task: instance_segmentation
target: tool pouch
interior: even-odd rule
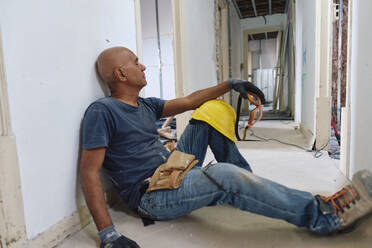
[[[174,150],[171,154],[166,163],[159,166],[153,175],[150,182],[149,186],[146,191],[146,193],[156,190],[167,189],[174,189],[178,188],[181,184],[184,177],[187,173],[190,170],[199,162],[196,160],[194,155],[184,153],[177,150]]]

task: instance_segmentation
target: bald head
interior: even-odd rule
[[[131,55],[133,55],[133,52],[128,49],[124,47],[113,47],[103,51],[99,56],[97,60],[98,73],[105,82],[109,84],[114,81],[114,72],[115,68],[123,66],[128,62],[130,54]]]
[[[133,91],[138,93],[147,83],[144,72],[146,67],[140,63],[139,64],[138,58],[132,51],[124,47],[113,47],[103,51],[99,56],[97,60],[97,64],[98,72],[100,76],[108,85],[111,91],[111,93],[125,90],[127,92]]]

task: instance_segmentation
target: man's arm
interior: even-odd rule
[[[89,149],[91,150],[83,149],[82,152],[80,167],[80,178],[83,190],[87,204],[98,230],[100,231],[105,228],[113,225],[111,218],[108,212],[106,202],[104,197],[104,193],[101,181],[100,182],[99,172],[104,160],[106,148],[102,147],[103,148]]]
[[[228,92],[231,89],[229,89],[227,81],[212,87],[197,91],[196,91],[189,95],[184,97],[171,100],[167,101],[164,106],[163,110],[162,117],[166,117],[173,116],[186,111],[195,109],[196,108],[206,101],[216,98]]]

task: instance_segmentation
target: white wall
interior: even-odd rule
[[[144,90],[146,97],[154,96],[156,97],[160,97],[159,63],[158,44],[157,34],[156,17],[155,0],[141,0],[141,16],[142,30],[143,52],[143,63],[147,68],[145,72],[148,84]],[[172,17],[171,0],[158,0],[159,6],[158,5],[159,14],[159,28],[162,65],[163,99],[171,99],[175,98],[175,88],[173,48],[173,32]]]
[[[116,45],[124,45],[135,51],[136,45],[134,6],[133,0],[94,1],[90,0],[73,1],[65,0],[55,1],[39,0],[29,1],[13,0],[11,1],[0,1],[0,20],[3,40],[4,56],[8,86],[12,126],[17,142],[27,233],[29,239],[44,231],[64,218],[76,211],[81,195],[77,182],[79,139],[80,124],[85,110],[89,103],[103,95],[95,74],[94,65],[97,54],[105,48]]]
[[[300,0],[296,2],[296,16],[297,28],[299,28],[296,33],[296,37],[297,45],[296,50],[297,68],[296,66],[297,74],[296,78],[298,81],[301,76],[297,73],[301,73],[302,108],[301,113],[301,123],[303,127],[315,135],[315,108],[316,88],[318,84],[316,80],[316,60],[315,56],[316,52],[315,48],[316,42],[316,18],[315,20],[316,12],[316,1]]]
[[[185,25],[184,30],[185,38],[185,43],[183,55],[185,56],[185,61],[186,61],[184,70],[187,75],[187,82],[184,82],[184,93],[187,94],[197,90],[212,86],[217,84],[216,63],[215,21],[215,15],[214,0],[185,0],[182,2]]]
[[[370,106],[370,101],[372,93],[372,69],[371,48],[370,44],[372,39],[372,33],[368,31],[370,28],[371,17],[370,13],[372,9],[372,1],[368,0],[360,0],[356,1],[352,1],[352,31],[351,52],[351,99],[351,132],[350,155],[350,161],[351,165],[350,172],[350,176],[359,170],[367,168],[372,171],[372,157],[371,148],[372,134],[371,130],[372,116]]]

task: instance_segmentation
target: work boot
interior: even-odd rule
[[[318,196],[323,202],[320,207],[321,209],[324,208],[324,203],[338,216],[341,222],[340,231],[345,231],[352,227],[355,222],[365,216],[372,212],[372,172],[365,170],[363,170],[356,173],[353,177],[352,183],[333,195],[328,197]]]

